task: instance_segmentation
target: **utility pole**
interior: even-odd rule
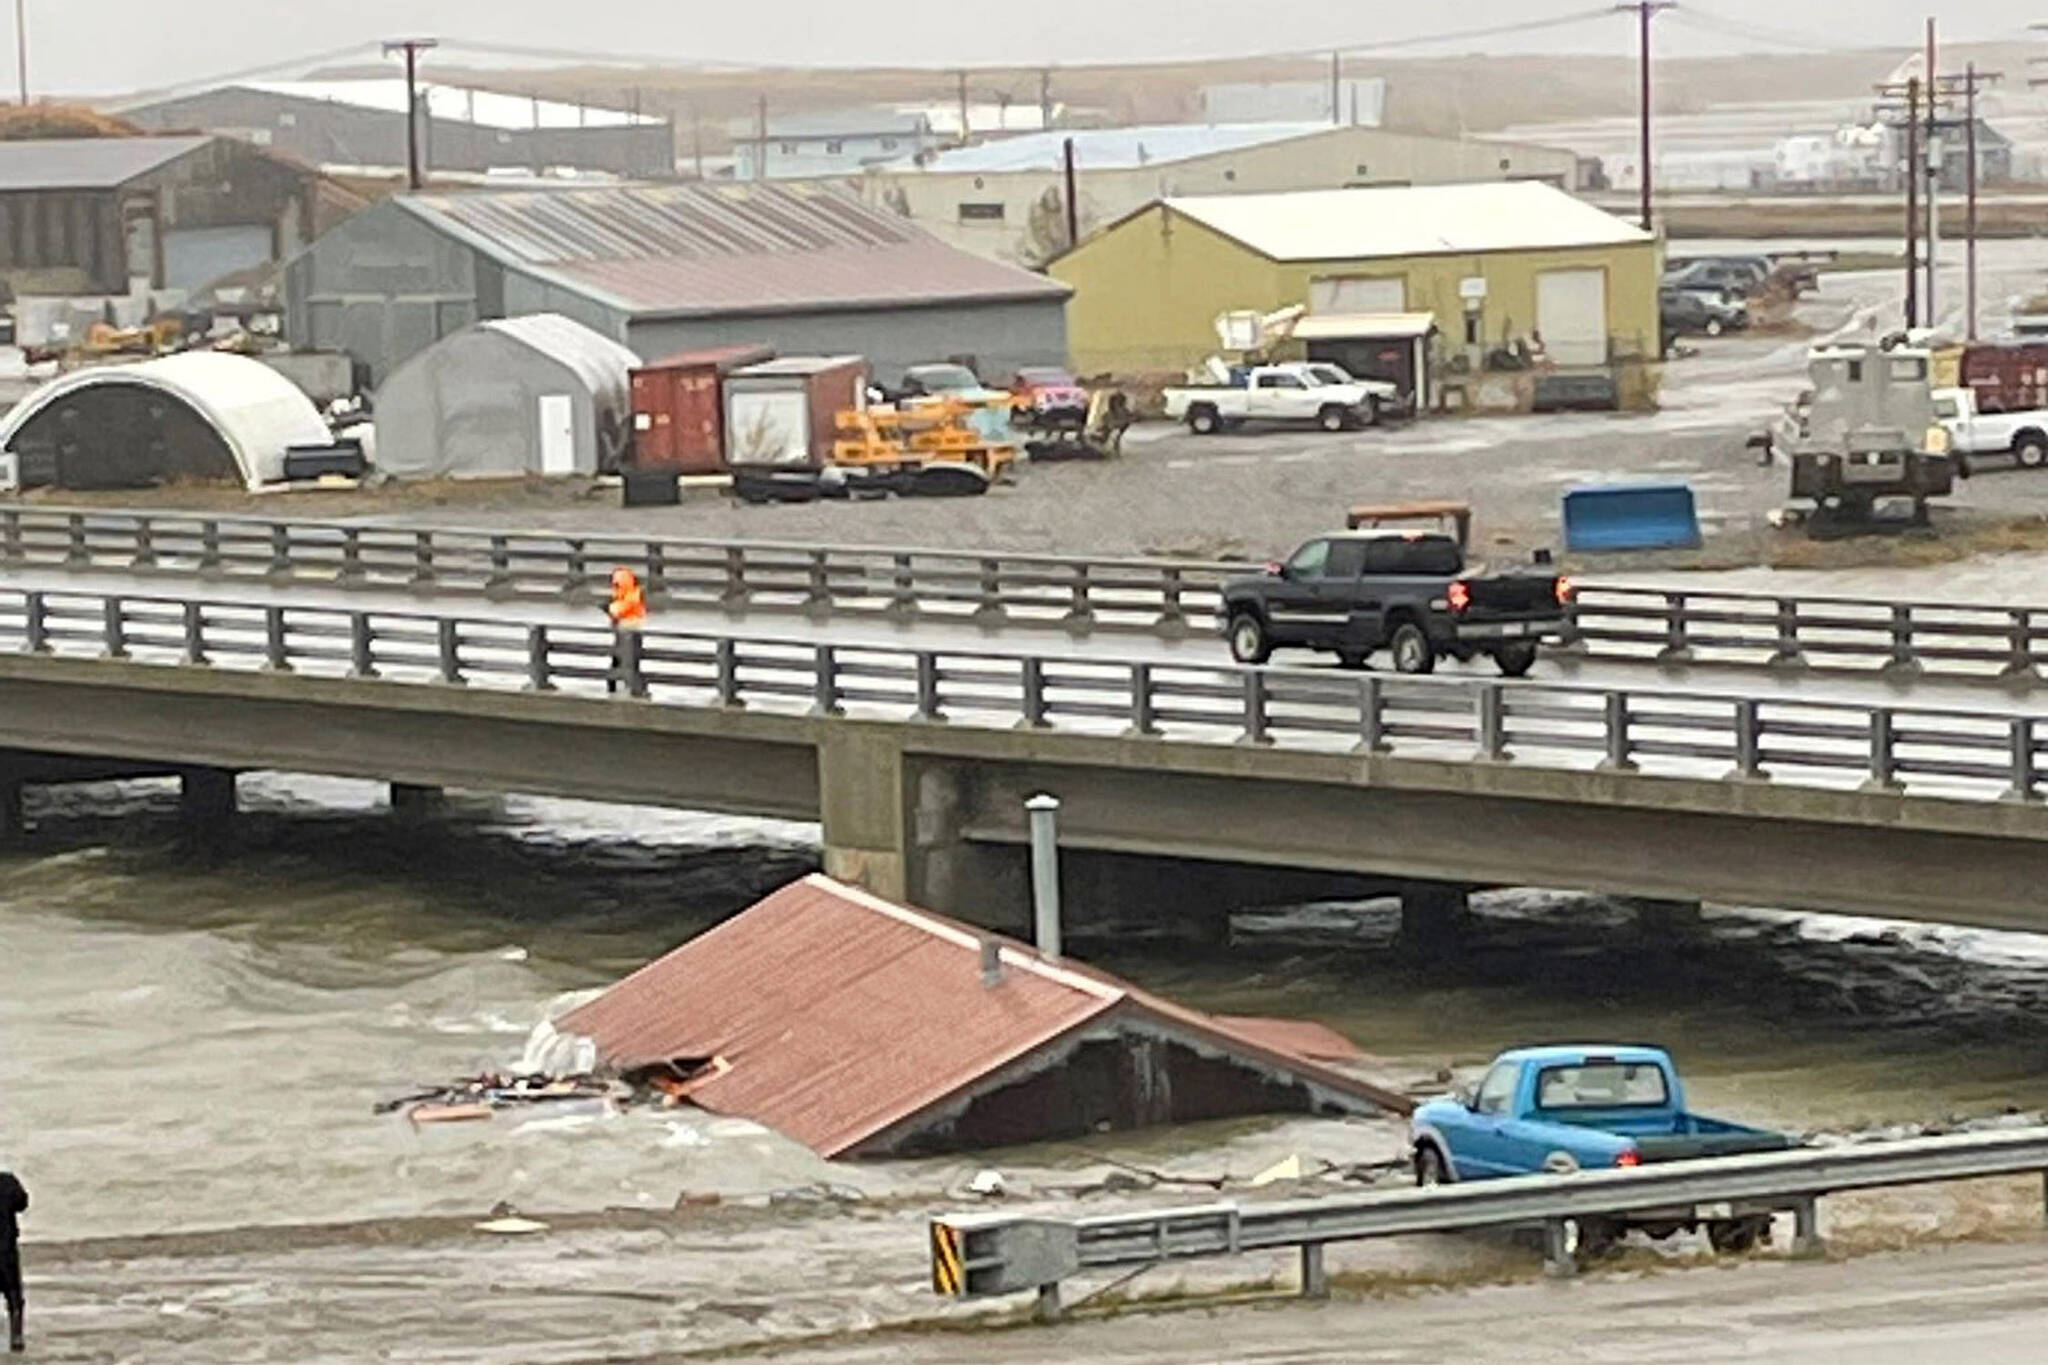
[[[758,96],[756,106],[756,138],[755,179],[763,182],[767,179],[769,149],[768,134],[768,98],[765,93]]]
[[[1341,51],[1332,51],[1331,56],[1330,81],[1330,120],[1333,126],[1341,124],[1343,120],[1342,109],[1342,84]]]
[[[1042,130],[1050,130],[1053,125],[1053,109],[1051,91],[1051,68],[1042,68],[1039,73],[1039,104]]]
[[[1931,15],[1926,22],[1926,46],[1925,51],[1926,99],[1924,148],[1926,167],[1927,256],[1925,270],[1925,315],[1930,328],[1938,323],[1939,315],[1936,302],[1940,228],[1940,198],[1943,158],[1939,136],[1938,107],[1942,90],[1937,61],[1936,21]]]
[[[963,69],[957,73],[957,96],[960,121],[960,141],[963,146],[970,140],[970,124],[968,78],[968,73]]]
[[[2000,78],[2000,73],[1978,71],[1972,62],[1963,75],[1935,75],[1924,81],[1917,76],[1901,84],[1880,86],[1879,116],[1893,129],[1904,133],[1907,142],[1903,162],[1907,200],[1907,247],[1906,314],[1908,327],[1938,322],[1936,287],[1940,233],[1939,205],[1944,157],[1940,150],[1940,137],[1961,131],[1965,150],[1965,330],[1973,338],[1977,329],[1977,251],[1979,176],[1976,126],[1977,92],[1986,84]],[[1924,260],[1920,249],[1923,230],[1926,244]],[[1923,183],[1927,204],[1919,203]],[[1952,112],[1961,104],[1961,117]]]
[[[1965,286],[1966,340],[1974,342],[1978,336],[1978,282],[1977,273],[1978,203],[1979,181],[1976,104],[1978,73],[1974,62],[1966,64],[1965,83],[1966,175],[1966,216],[1965,220],[1966,254]]]
[[[1918,282],[1919,278],[1919,238],[1920,220],[1917,198],[1920,181],[1919,110],[1922,89],[1917,77],[1908,80],[1906,120],[1907,146],[1905,161],[1906,194],[1906,277],[1905,322],[1909,330],[1919,326]]]
[[[1656,13],[1676,7],[1676,0],[1634,0],[1614,6],[1617,12],[1632,11],[1637,14],[1639,27],[1640,209],[1641,225],[1645,231],[1654,231],[1652,155],[1652,79],[1651,22]]]
[[[28,48],[26,24],[26,0],[16,0],[15,5],[19,91],[19,102],[24,108],[30,103],[28,72]]]
[[[407,129],[408,187],[417,192],[423,186],[423,167],[420,138],[420,112],[417,77],[417,66],[419,53],[439,46],[435,39],[407,39],[384,42],[383,47],[384,56],[400,51],[404,53],[407,93]]]

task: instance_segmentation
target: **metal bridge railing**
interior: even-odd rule
[[[1335,753],[1362,752],[1411,758],[1871,790],[1966,800],[2042,800],[2042,722],[2022,714],[1516,681],[1045,657],[1007,652],[778,641],[656,629],[615,635],[611,630],[363,608],[308,607],[0,588],[0,650],[156,664],[603,696],[668,705],[737,707],[1131,737]]]
[[[1058,1314],[1060,1282],[1090,1269],[1140,1269],[1165,1262],[1300,1247],[1304,1295],[1327,1292],[1322,1249],[1331,1243],[1399,1235],[1521,1225],[1544,1225],[1547,1269],[1563,1276],[1576,1268],[1576,1252],[1565,1232],[1568,1220],[1678,1210],[1704,1217],[1787,1209],[1796,1216],[1795,1255],[1821,1250],[1816,1200],[1830,1194],[1885,1187],[2048,1171],[2048,1128],[2025,1129],[1656,1164],[1628,1169],[1540,1175],[1348,1196],[1241,1205],[1227,1202],[1077,1218],[984,1213],[937,1217],[929,1225],[934,1289],[947,1297],[968,1298],[1037,1290],[1041,1317]]]

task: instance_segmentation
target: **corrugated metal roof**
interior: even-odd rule
[[[993,987],[982,983],[979,948],[986,934],[940,916],[898,906],[819,875],[792,884],[628,977],[560,1021],[561,1029],[593,1038],[603,1063],[625,1069],[681,1058],[723,1058],[730,1068],[695,1082],[690,1098],[707,1109],[759,1121],[831,1158],[910,1124],[1003,1069],[1082,1027],[1128,1017],[1286,1073],[1364,1108],[1403,1108],[1403,1098],[1242,1034],[1221,1021],[1152,997],[1114,978],[1042,957],[1020,944],[1000,939],[1003,976]]]
[[[1165,205],[1270,258],[1283,261],[1346,260],[1647,243],[1655,239],[1639,227],[1545,183],[1518,181],[1414,187],[1365,188],[1169,198]]]
[[[931,133],[930,121],[918,110],[882,107],[865,107],[801,112],[770,116],[767,138],[813,139],[821,137],[870,135],[912,137]],[[734,141],[747,143],[759,142],[758,125],[754,119],[741,119],[733,123]]]
[[[1129,169],[1169,163],[1314,135],[1347,130],[1324,122],[1196,125],[1150,125],[1108,129],[1054,130],[997,139],[977,145],[943,151],[924,164],[932,172],[990,173],[1057,170],[1063,167],[1065,141],[1074,141],[1077,170]]]
[[[774,348],[764,343],[733,343],[724,345],[690,349],[669,354],[636,366],[638,370],[695,369],[708,368],[725,373],[774,359]]]
[[[113,189],[203,147],[213,139],[207,136],[0,140],[0,191],[55,189]]]
[[[430,119],[510,131],[523,131],[660,125],[662,119],[615,109],[595,107],[437,83],[421,83],[420,93]],[[362,79],[251,82],[235,87],[290,99],[333,104],[402,116],[407,108],[408,89],[403,78],[366,78]]]
[[[1070,292],[1064,284],[948,246],[896,215],[824,186],[787,182],[404,196],[395,203],[509,266],[545,277],[640,317],[712,315],[1004,299],[1063,298]]]

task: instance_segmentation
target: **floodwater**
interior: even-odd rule
[[[180,839],[168,786],[139,783],[61,789],[32,796],[33,842],[0,862],[0,1159],[27,1179],[35,1359],[152,1362],[638,1359],[874,1326],[928,1314],[921,1218],[964,1201],[967,1177],[993,1165],[1025,1200],[1213,1199],[1200,1183],[1109,1197],[1093,1190],[1119,1163],[1194,1179],[1243,1178],[1292,1153],[1311,1166],[1384,1163],[1399,1154],[1399,1128],[1381,1122],[1249,1121],[946,1160],[832,1165],[754,1125],[693,1112],[551,1110],[425,1130],[371,1110],[378,1099],[517,1060],[530,1030],[565,994],[602,984],[815,863],[813,828],[557,802],[465,797],[424,825],[389,813],[371,784],[252,775],[232,835],[204,846]],[[1318,1017],[1360,1041],[1393,1079],[1425,1089],[1477,1066],[1496,1047],[1536,1039],[1643,1039],[1679,1050],[1703,1108],[1805,1130],[1930,1123],[2048,1105],[2048,939],[1715,909],[1684,941],[1645,932],[1625,908],[1580,896],[1517,892],[1487,896],[1470,952],[1442,965],[1416,965],[1392,950],[1386,907],[1286,907],[1239,918],[1234,945],[1202,955],[1132,941],[1078,946],[1089,959],[1201,1007]],[[1483,1271],[1505,1252],[1493,1243],[1449,1240],[1381,1249],[1394,1262]],[[496,1237],[472,1226],[503,1205],[550,1224],[542,1234]]]

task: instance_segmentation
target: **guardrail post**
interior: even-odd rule
[[[527,679],[525,686],[527,690],[538,692],[554,691],[551,674],[549,630],[547,626],[535,624],[526,628]]]
[[[1383,754],[1389,750],[1385,722],[1384,687],[1381,679],[1375,676],[1367,676],[1359,679],[1359,706],[1357,751],[1369,754]]]
[[[920,651],[916,656],[916,715],[918,719],[929,722],[942,722],[946,719],[941,708],[940,687],[940,673],[937,656],[929,651]]]
[[[1138,736],[1154,736],[1159,733],[1156,719],[1153,689],[1152,666],[1148,663],[1138,662],[1130,665],[1129,671],[1130,687],[1130,734]]]
[[[134,548],[131,563],[133,567],[140,569],[154,568],[157,562],[154,546],[153,523],[147,516],[137,518],[134,531]]]
[[[1800,645],[1799,634],[1799,604],[1797,599],[1781,598],[1776,601],[1775,623],[1776,637],[1773,654],[1768,662],[1769,666],[1783,668],[1803,667],[1807,662]]]
[[[37,591],[28,591],[24,597],[25,637],[25,651],[34,654],[49,653],[47,613],[47,603],[44,593]]]
[[[739,675],[739,655],[736,641],[728,637],[721,637],[714,643],[714,664],[718,699],[721,706],[729,708],[740,708],[744,706]]]
[[[748,597],[745,551],[741,546],[728,546],[724,553],[726,582],[721,598],[722,603],[729,608],[737,608],[744,605]]]
[[[1177,566],[1168,566],[1162,571],[1161,592],[1161,609],[1157,624],[1158,633],[1167,638],[1179,638],[1186,633],[1188,625],[1183,599],[1185,584],[1182,570]]]
[[[1033,1312],[1034,1319],[1041,1323],[1050,1323],[1058,1321],[1062,1314],[1059,1283],[1055,1282],[1039,1286]]]
[[[264,609],[265,627],[265,655],[264,670],[281,673],[292,671],[289,660],[285,612],[282,606],[269,606]]]
[[[2038,782],[2035,722],[2032,717],[2015,717],[2009,723],[2009,744],[2011,771],[2011,786],[2005,794],[2007,800],[2025,802],[2035,799]]]
[[[1809,1196],[1798,1200],[1794,1204],[1795,1234],[1791,1254],[1796,1258],[1807,1259],[1818,1258],[1825,1255],[1825,1243],[1819,1228],[1817,1198]]]
[[[1251,667],[1242,671],[1244,727],[1241,742],[1256,745],[1272,744],[1269,726],[1267,676],[1261,668]]]
[[[648,692],[644,671],[644,639],[639,630],[619,630],[614,632],[613,654],[616,661],[618,689],[632,699],[646,699]]]
[[[667,570],[665,547],[661,542],[651,541],[646,544],[644,553],[646,568],[645,584],[647,592],[651,598],[665,599],[668,593]]]
[[[1322,1243],[1304,1243],[1300,1249],[1300,1293],[1303,1298],[1314,1299],[1325,1299],[1329,1297],[1329,1287]]]
[[[102,602],[103,657],[115,660],[128,658],[122,600],[115,597],[108,597]]]
[[[1666,593],[1665,598],[1666,620],[1666,644],[1656,657],[1658,662],[1668,664],[1684,664],[1693,660],[1689,631],[1688,600],[1683,593]]]
[[[829,565],[827,552],[823,550],[811,550],[808,557],[806,607],[807,612],[816,618],[829,615],[832,607]]]
[[[510,593],[514,587],[509,538],[503,535],[491,535],[488,544],[488,567],[483,589],[487,595],[501,595]]]
[[[1627,694],[1619,691],[1611,691],[1605,694],[1603,701],[1603,734],[1606,754],[1597,766],[1599,771],[1620,772],[1634,772],[1637,766],[1634,761],[1630,730],[1632,718]]]
[[[975,622],[984,626],[1001,624],[1007,612],[1001,594],[1001,581],[1000,562],[995,559],[982,559],[979,564],[978,603],[974,616]]]
[[[422,530],[414,533],[413,571],[409,581],[415,587],[431,586],[437,577],[433,536],[431,531]]]
[[[1479,685],[1476,701],[1476,736],[1478,757],[1490,761],[1501,761],[1506,759],[1503,686],[1495,681]]]
[[[204,642],[204,605],[197,601],[187,601],[183,607],[183,639],[182,662],[188,665],[201,666],[208,663]]]
[[[282,522],[270,523],[268,540],[269,548],[269,558],[265,571],[268,576],[275,578],[289,577],[291,573],[290,548],[290,527]]]
[[[460,635],[458,623],[451,619],[443,619],[437,622],[437,634],[439,681],[451,685],[460,685],[465,682],[460,657]]]
[[[15,508],[0,509],[0,560],[19,563],[25,559],[25,548],[20,510]]]
[[[65,563],[73,565],[80,565],[90,562],[83,515],[73,514],[66,517],[67,545]]]
[[[1558,643],[1550,649],[1552,653],[1584,654],[1588,648],[1581,621],[1582,601],[1575,593],[1564,605],[1563,624]]]
[[[1898,789],[1896,777],[1895,728],[1893,712],[1885,708],[1875,708],[1869,714],[1869,777],[1865,785],[1868,791],[1894,791]]]
[[[2008,637],[2008,661],[2001,673],[2001,678],[2013,682],[2029,682],[2037,680],[2033,657],[2032,643],[2033,635],[2031,611],[2015,608],[2009,614]]]
[[[1022,717],[1020,728],[1044,728],[1047,724],[1047,704],[1043,661],[1035,657],[1027,657],[1021,661],[1020,706]]]
[[[1882,671],[1887,675],[1906,676],[1918,675],[1922,670],[1913,647],[1912,607],[1904,604],[1894,604],[1890,611],[1890,631],[1891,641],[1888,660]]]
[[[1735,764],[1732,776],[1742,779],[1760,780],[1766,777],[1761,765],[1761,741],[1763,729],[1757,700],[1753,698],[1739,698],[1734,703],[1733,717]]]
[[[342,529],[342,560],[340,570],[340,579],[344,584],[360,582],[364,576],[361,536],[360,530],[352,525]]]
[[[1551,1278],[1570,1278],[1578,1272],[1577,1257],[1571,1241],[1573,1230],[1568,1219],[1550,1218],[1544,1224],[1544,1273]]]
[[[838,664],[836,648],[829,644],[820,644],[814,647],[814,700],[812,715],[833,716],[843,714],[840,702]]]
[[[897,553],[892,558],[892,588],[888,613],[893,619],[908,620],[915,618],[920,607],[916,595],[913,556],[907,553]]]
[[[583,595],[587,587],[588,571],[587,558],[583,541],[579,539],[565,540],[565,568],[564,579],[560,590],[563,595],[573,597]]]
[[[349,617],[350,661],[349,677],[367,679],[376,677],[373,641],[368,613],[354,610]]]
[[[1077,562],[1072,566],[1070,585],[1070,607],[1062,622],[1070,632],[1086,633],[1093,629],[1094,619],[1090,566],[1085,562]]]
[[[221,544],[219,523],[212,519],[202,521],[200,536],[201,549],[198,567],[201,572],[217,572],[221,566]]]

